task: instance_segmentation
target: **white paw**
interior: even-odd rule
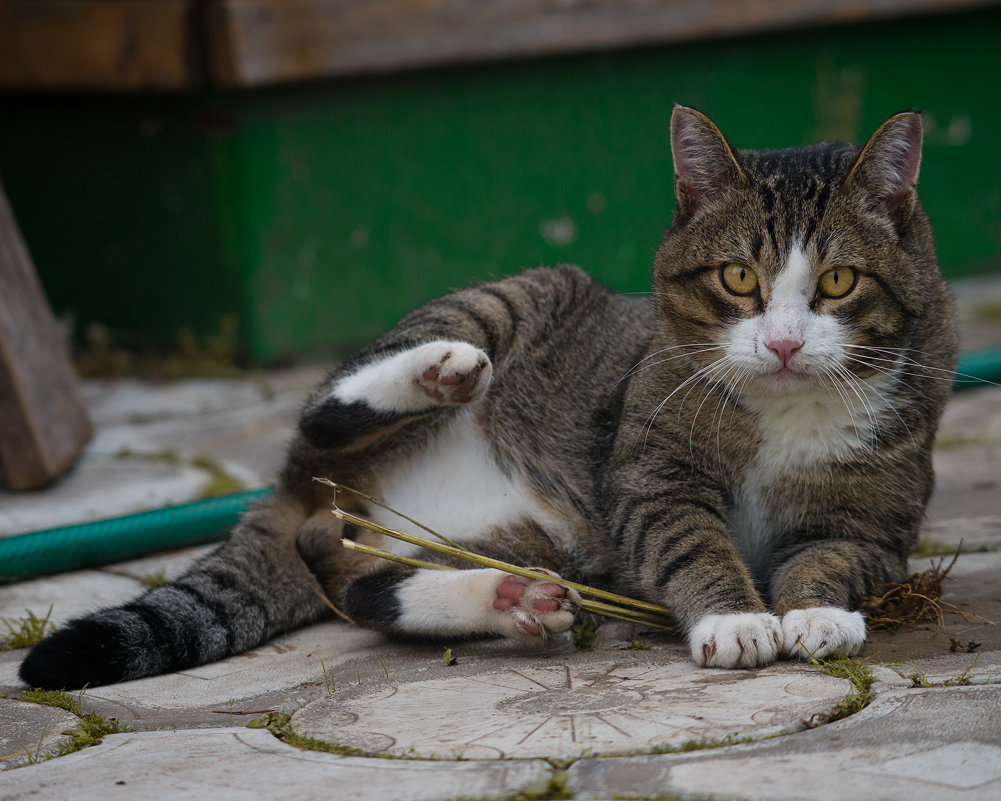
[[[483,351],[466,342],[435,341],[368,364],[339,380],[330,395],[343,403],[364,403],[378,411],[401,413],[419,412],[437,404],[454,405],[470,403],[484,397],[492,378],[492,364]]]
[[[428,399],[445,404],[465,404],[478,400],[486,393],[492,378],[492,365],[485,352],[467,343],[442,341],[427,344],[414,351],[414,382]]]
[[[850,655],[857,654],[866,640],[866,628],[864,616],[858,612],[851,612],[835,607],[817,607],[791,611],[782,616],[782,650],[790,656],[801,659],[822,658],[834,652]]]
[[[576,591],[546,579],[546,575],[558,578],[558,574],[538,568],[532,568],[545,575],[538,580],[502,573],[495,587],[495,597],[492,603],[493,609],[504,614],[500,621],[501,633],[534,646],[541,646],[554,634],[567,630],[572,626],[575,615],[580,610],[581,598]]]
[[[776,660],[782,643],[782,630],[780,618],[767,613],[733,613],[718,615],[708,615],[701,619],[688,635],[692,658],[700,667],[746,668],[764,666]]]

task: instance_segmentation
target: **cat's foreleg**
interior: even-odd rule
[[[728,533],[725,521],[714,505],[707,501],[665,499],[663,492],[646,496],[620,495],[620,506],[623,555],[632,561],[632,570],[639,578],[648,597],[666,605],[686,630],[692,660],[701,667],[745,668],[769,665],[778,658],[782,643],[781,620],[768,612]],[[693,488],[689,493],[695,499],[697,490]]]
[[[364,446],[412,419],[445,407],[454,407],[475,403],[484,397],[492,380],[492,363],[484,351],[466,341],[436,340],[350,365],[335,375],[317,398],[306,407],[299,425],[308,441],[320,448],[355,448]]]
[[[549,572],[541,570],[539,579],[527,579],[492,569],[478,569],[446,571],[423,569],[416,570],[392,567],[358,578],[347,589],[344,600],[345,612],[360,624],[400,635],[440,638],[498,635],[519,640],[533,647],[542,646],[554,635],[569,629],[582,602],[577,592],[551,581]]]
[[[812,544],[800,550],[778,568],[772,582],[775,612],[782,615],[783,652],[799,659],[822,658],[832,654],[852,655],[860,651],[866,639],[866,624],[862,614],[852,609],[871,587],[897,577],[904,572],[905,559],[896,553],[869,545],[845,541],[825,541]]]

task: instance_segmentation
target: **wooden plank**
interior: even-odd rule
[[[52,314],[0,184],[0,462],[7,485],[14,490],[36,489],[50,483],[71,466],[92,434],[92,428],[78,395],[76,377],[69,359],[64,336]]]
[[[209,61],[213,79],[224,85],[246,86],[323,76],[376,73],[451,63],[497,60],[739,34],[799,26],[877,19],[908,14],[959,10],[996,4],[997,0],[267,0],[219,0],[210,7]]]
[[[0,0],[0,88],[135,90],[146,89],[173,90],[186,88],[195,84],[197,77],[191,64],[192,48],[189,39],[189,17],[193,0]]]

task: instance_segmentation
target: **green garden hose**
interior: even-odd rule
[[[39,575],[51,574],[135,558],[153,552],[202,544],[216,540],[237,521],[240,515],[250,503],[271,493],[270,489],[259,489],[96,521],[8,536],[0,539],[0,582],[16,581]]]
[[[220,539],[250,503],[269,494],[270,489],[259,489],[114,518],[9,536],[0,538],[0,582],[9,582],[135,558],[145,554],[211,542]],[[1001,384],[1001,349],[966,353],[960,358],[955,390],[971,389],[988,383]]]

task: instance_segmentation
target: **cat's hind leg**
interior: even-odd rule
[[[435,639],[487,635],[498,635],[518,640],[530,646],[541,647],[553,636],[570,628],[582,601],[578,593],[551,580],[556,575],[540,569],[539,579],[519,577],[490,568],[448,571],[391,567],[357,578],[347,589],[344,602],[346,613],[360,624],[399,635],[426,637]]]
[[[300,429],[313,445],[326,449],[364,446],[382,434],[391,432],[410,419],[434,412],[439,409],[475,403],[484,397],[491,383],[493,366],[486,352],[463,341],[435,340],[421,345],[371,357],[361,362],[348,364],[334,375],[321,394],[308,405],[300,421]]]

